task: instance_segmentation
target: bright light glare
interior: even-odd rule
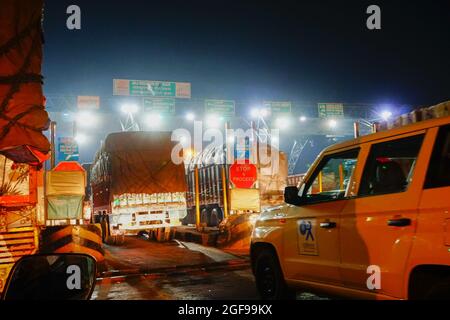
[[[269,112],[267,111],[269,110],[265,109],[253,108],[250,113],[251,117],[254,118],[262,118],[267,117]]]
[[[261,109],[260,112],[260,116],[263,117],[263,118],[268,116],[269,114],[269,113],[268,109]]]
[[[194,121],[195,119],[195,115],[192,113],[187,113],[186,115],[186,119],[189,121]]]
[[[308,119],[304,116],[302,116],[298,119],[302,122],[304,122]]]
[[[219,128],[221,124],[221,118],[219,116],[215,115],[210,115],[206,117],[206,125],[211,128]]]
[[[337,127],[338,123],[336,120],[332,119],[328,121],[328,126],[333,129]]]
[[[82,127],[91,127],[95,126],[98,122],[99,119],[97,115],[92,112],[88,111],[80,111],[76,116],[76,124]]]
[[[121,107],[121,111],[126,114],[134,114],[138,112],[138,106],[134,104],[126,104]]]
[[[149,114],[146,118],[146,122],[149,127],[154,128],[161,126],[162,122],[162,116],[159,114]]]
[[[259,117],[259,109],[255,108],[253,108],[250,113],[252,118],[256,118]]]
[[[381,114],[382,119],[386,121],[390,119],[392,116],[392,112],[388,111],[383,111]]]
[[[75,140],[78,144],[82,145],[80,144],[84,144],[86,143],[88,139],[87,138],[84,134],[80,133],[79,132],[75,138]]]
[[[183,154],[185,159],[191,159],[193,157],[194,153],[192,149],[183,149]]]
[[[288,129],[290,125],[290,119],[286,117],[281,117],[283,118],[277,118],[275,122],[277,128],[282,129]]]

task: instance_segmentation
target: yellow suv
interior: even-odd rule
[[[310,169],[299,187],[287,187],[285,191],[286,204],[263,212],[256,223],[252,237],[251,251],[252,265],[258,289],[263,299],[291,298],[295,289],[361,299],[405,299],[450,298],[450,117],[446,116],[372,134],[332,146],[323,151]]]

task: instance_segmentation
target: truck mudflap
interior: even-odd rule
[[[22,256],[27,255],[36,254],[38,247],[38,238],[39,232],[37,228],[33,227],[24,227],[11,229],[5,232],[0,232],[0,292],[1,292],[11,269],[16,261],[18,261]]]
[[[41,239],[40,253],[83,253],[88,254],[94,257],[99,265],[100,269],[104,262],[105,258],[104,259],[105,252],[102,243],[102,233],[101,226],[97,224],[91,224],[87,225],[54,226],[46,227],[41,233]]]

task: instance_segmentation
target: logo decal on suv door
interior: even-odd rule
[[[301,220],[297,221],[297,227],[298,247],[300,255],[318,255],[317,239],[316,234],[316,219],[310,219],[306,220]]]

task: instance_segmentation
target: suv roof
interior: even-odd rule
[[[391,129],[359,137],[358,138],[332,145],[324,149],[322,153],[333,151],[335,151],[357,145],[393,136],[406,134],[410,132],[418,131],[447,124],[450,124],[450,116],[440,118],[430,119],[414,123]]]

